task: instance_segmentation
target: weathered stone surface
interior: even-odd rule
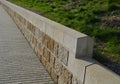
[[[62,62],[67,66],[68,64],[69,52],[68,50],[64,48],[64,54],[62,58]]]
[[[46,65],[47,66],[45,66],[49,74],[51,73],[51,66],[49,62],[47,60]]]
[[[66,66],[68,63],[69,51],[66,49],[61,45],[59,45],[58,52],[58,57]]]
[[[56,84],[58,84],[58,76],[54,70],[55,69],[51,69],[51,76],[53,79],[55,83]]]
[[[52,38],[50,41],[50,49],[53,54],[54,51],[54,42],[55,42]]]
[[[27,20],[24,18],[23,22],[24,28],[27,28]]]
[[[31,31],[35,36],[35,31],[36,27],[32,24],[31,25]]]
[[[41,42],[38,42],[38,51],[42,56],[43,54],[43,48],[44,48]]]
[[[71,73],[64,67],[62,67],[62,74],[61,74],[59,79],[58,82],[60,84],[71,84],[72,80],[72,73]]]
[[[55,58],[51,53],[50,58],[50,64],[52,68],[54,68],[55,62]]]
[[[29,22],[27,22],[27,27],[35,36],[35,29],[36,27],[34,25]]]
[[[37,48],[38,42],[36,38],[35,36],[34,39],[34,44]]]
[[[56,42],[54,42],[54,54],[57,58],[58,56],[58,52],[59,44]]]
[[[62,62],[62,59],[65,60],[63,59],[64,55],[64,47],[60,45],[58,47],[58,56],[57,56]]]
[[[61,62],[56,58],[55,61],[55,71],[57,75],[61,75],[62,68],[63,66]]]
[[[42,57],[41,53],[38,52],[38,56],[40,60],[41,61],[42,61]]]
[[[38,42],[35,36],[33,36],[32,43],[36,48],[38,44]]]
[[[42,33],[39,28],[36,28],[35,33],[35,35],[40,42],[42,42],[42,41],[43,33],[42,35],[43,31]]]
[[[43,54],[43,55],[48,62],[50,58],[50,53],[47,48],[44,47]]]
[[[43,38],[42,43],[45,44],[43,45],[47,47],[48,42],[48,38],[47,40],[48,36],[47,35],[43,33]]]
[[[45,57],[42,56],[42,60],[41,61],[44,66],[46,65],[46,61]]]

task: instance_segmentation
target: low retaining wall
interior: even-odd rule
[[[32,12],[20,7],[13,4],[4,0],[0,0],[1,3],[4,8],[12,18],[26,38],[32,47],[34,49],[40,60],[55,82],[55,83],[60,84],[119,84],[120,80],[120,77],[114,73],[105,68],[98,63],[90,57],[92,57],[93,45],[93,39],[92,39],[88,36],[79,32],[75,31],[60,24],[50,20],[46,18],[36,14]]]

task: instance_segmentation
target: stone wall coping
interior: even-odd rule
[[[75,38],[79,38],[88,36],[88,35],[81,33],[70,28],[60,24],[61,23],[58,23],[43,16],[37,14],[31,11],[25,9],[14,4],[11,4],[10,2],[6,2],[4,3],[9,5],[10,8],[11,6],[11,9],[16,10],[20,10],[15,12],[17,12],[25,18],[29,20],[34,24],[37,24],[34,22],[34,18],[36,20],[37,18],[38,21],[42,21],[51,25],[55,28],[60,30],[66,33]],[[13,8],[14,7],[16,8]]]

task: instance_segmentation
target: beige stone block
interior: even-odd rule
[[[36,37],[34,37],[33,44],[36,46],[34,47],[38,47],[38,41]]]
[[[50,64],[52,67],[53,68],[54,68],[55,62],[55,58],[51,53],[50,58]]]
[[[61,75],[64,80],[65,83],[67,84],[71,84],[72,80],[72,74],[67,68],[63,67],[62,68],[62,75]]]
[[[48,49],[53,53],[54,49],[54,40],[53,39],[49,37],[47,44]]]
[[[58,52],[59,44],[56,42],[54,42],[54,54],[57,58],[58,56]]]
[[[38,42],[38,51],[42,56],[43,54],[43,46],[41,42]]]
[[[49,74],[51,73],[51,66],[49,62],[46,62],[46,66],[45,66]]]
[[[43,53],[43,55],[48,62],[49,62],[50,58],[50,53],[47,48],[44,48]]]
[[[64,69],[63,71],[62,69],[62,75],[60,75],[58,80],[58,84],[71,84],[72,82],[72,74],[68,72],[70,71],[68,71]]]
[[[41,61],[44,66],[46,65],[46,61],[47,62],[45,57],[43,56],[42,55],[42,60]]]
[[[36,28],[35,31],[35,35],[37,39],[41,42],[42,42],[42,35],[43,35],[39,28]]]
[[[52,67],[51,72],[51,76],[55,83],[56,84],[58,84],[58,76]]]
[[[38,52],[38,56],[40,61],[42,61],[42,56],[40,52]]]
[[[45,34],[43,34],[43,37],[42,42],[44,45],[44,46],[48,47],[48,43],[49,37]]]
[[[107,69],[98,64],[96,64],[86,67],[85,81],[85,84],[119,84],[120,82],[120,76],[119,76]]]

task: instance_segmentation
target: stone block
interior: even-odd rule
[[[43,38],[42,43],[45,44],[43,45],[47,47],[48,45],[48,39],[49,37],[45,34],[43,34]]]
[[[44,66],[46,65],[46,61],[47,62],[45,57],[43,56],[42,55],[42,60],[41,61]]]
[[[57,58],[58,56],[58,52],[59,44],[56,42],[54,42],[54,54]]]
[[[38,56],[40,60],[41,61],[42,61],[42,57],[41,53],[38,52]]]
[[[43,35],[39,28],[36,28],[35,33],[35,35],[40,42],[42,42],[42,35]]]
[[[57,56],[59,60],[60,58],[61,62],[64,56],[64,47],[60,45],[58,47],[58,56]]]
[[[34,51],[35,49],[36,56],[38,52],[38,49],[35,45]]]
[[[55,83],[56,84],[58,84],[58,76],[52,67],[51,72],[51,76]]]
[[[35,36],[35,31],[36,27],[32,24],[31,25],[31,31]]]
[[[49,62],[50,57],[50,53],[47,48],[44,47],[43,54],[43,55],[48,62]]]
[[[62,68],[63,66],[61,62],[56,58],[55,61],[55,68],[54,66],[55,71],[58,76],[61,75]]]
[[[71,78],[69,79],[70,78],[66,79],[64,76],[64,74],[60,75],[60,76],[58,80],[58,84],[71,84],[72,82]],[[66,73],[65,75],[67,75]]]
[[[69,55],[69,51],[68,50],[64,48],[64,54],[62,58],[62,61],[67,67],[68,63]]]
[[[34,42],[32,43],[36,46],[34,47],[37,47],[38,43],[37,39],[38,38],[34,37]]]
[[[59,45],[58,52],[58,57],[66,66],[68,63],[69,51],[63,47],[64,46]]]
[[[50,64],[52,68],[54,68],[55,62],[55,58],[51,53],[50,58]]]
[[[38,51],[42,56],[43,54],[43,46],[41,42],[38,42]]]
[[[51,38],[49,38],[48,43],[48,48],[53,54],[54,50],[54,40]]]
[[[35,36],[35,29],[36,27],[34,25],[29,22],[27,22],[27,27]]]
[[[62,73],[61,77],[63,78],[65,84],[71,84],[72,80],[72,74],[67,68],[63,67],[62,68]]]
[[[45,66],[49,74],[51,73],[51,66],[49,62],[46,62],[46,66]]]
[[[85,83],[83,84],[119,84],[120,82],[120,76],[117,75],[109,70],[98,64],[96,64],[86,67],[85,81]]]

